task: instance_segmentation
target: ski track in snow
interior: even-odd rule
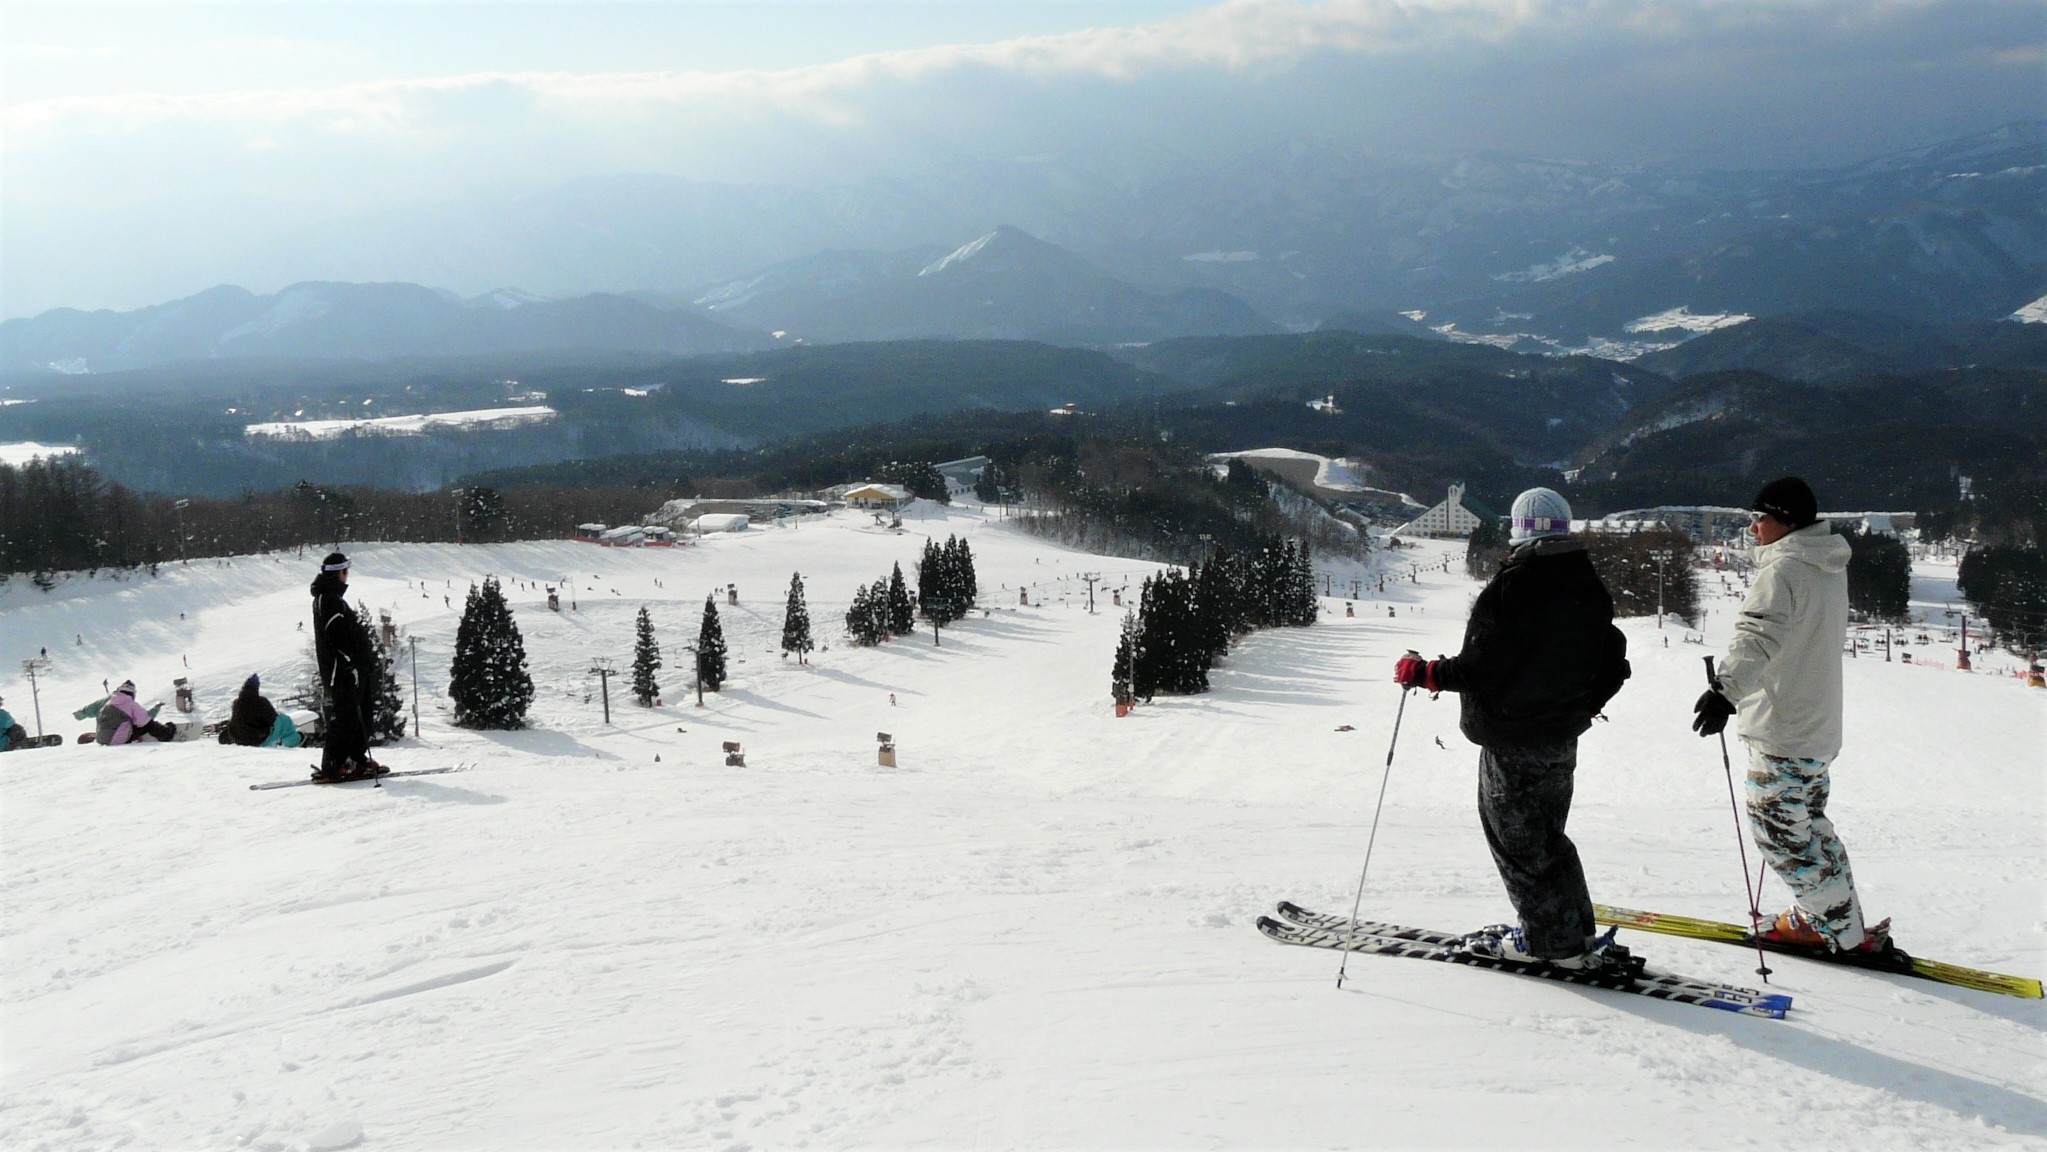
[[[1386,1146],[1959,1148],[2047,1145],[2047,1015],[2040,1004],[1773,957],[1774,987],[1798,998],[1784,1024],[1440,965],[1357,956],[1339,993],[1336,955],[1274,946],[1251,927],[1277,898],[1348,910],[1397,699],[1389,668],[1401,650],[1454,651],[1475,582],[1439,572],[1364,599],[1354,620],[1333,597],[1321,626],[1253,635],[1215,673],[1215,692],[1110,715],[1106,677],[1120,610],[1086,614],[1082,570],[1134,584],[1152,565],[1066,551],[959,507],[890,535],[852,516],[661,551],[575,545],[355,546],[355,592],[419,639],[425,736],[387,750],[396,768],[475,764],[465,772],[360,787],[249,793],[247,784],[302,775],[308,754],[191,744],[46,749],[0,756],[0,1148],[268,1149]],[[2017,681],[1861,659],[1847,664],[1850,740],[1836,770],[1833,810],[1874,913],[1927,956],[2036,975],[2047,971],[2041,769],[2047,695]],[[218,715],[251,670],[276,699],[300,673],[310,559],[266,556],[165,567],[163,575],[0,587],[0,659],[52,650],[42,698],[46,728],[80,732],[69,712],[124,676],[168,700],[172,676],[193,676],[203,715]],[[1735,601],[1714,594],[1702,649],[1628,621],[1636,677],[1583,742],[1573,827],[1597,900],[1733,919],[1742,900],[1718,748],[1687,730],[1703,654],[1722,651]],[[1380,918],[1456,930],[1509,916],[1473,813],[1475,751],[1457,734],[1455,699],[1409,699],[1364,907]],[[531,731],[471,734],[450,728],[439,704],[462,595],[486,571],[505,580],[539,687]],[[838,642],[849,594],[949,530],[973,541],[988,615],[869,651]],[[668,659],[665,706],[638,709],[614,680],[614,725],[601,724],[589,658],[629,660],[633,614],[649,603]],[[706,591],[736,580],[743,603],[723,613],[734,679],[697,711],[677,665]],[[1753,986],[1754,957],[1721,945],[1629,935],[1660,967]],[[789,571],[802,570],[823,649],[800,669],[773,653]],[[7,707],[32,726],[28,685],[8,680]],[[875,765],[875,732],[895,735],[901,766]],[[544,610],[544,585],[568,575],[562,615]],[[724,767],[720,741],[743,741],[748,767]]]

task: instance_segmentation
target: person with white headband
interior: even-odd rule
[[[320,681],[327,694],[322,763],[314,775],[315,780],[342,780],[372,777],[388,770],[369,757],[367,711],[375,665],[369,637],[344,597],[351,564],[347,556],[338,551],[328,554],[311,586],[315,648]]]
[[[1548,488],[1532,488],[1513,501],[1510,525],[1511,549],[1474,603],[1458,655],[1427,662],[1411,651],[1397,663],[1395,678],[1403,687],[1461,694],[1460,730],[1481,749],[1478,804],[1482,828],[1519,923],[1488,926],[1464,937],[1461,946],[1475,954],[1581,970],[1624,969],[1633,962],[1626,949],[1597,934],[1593,906],[1576,848],[1565,832],[1573,792],[1578,738],[1629,676],[1625,637],[1613,624],[1613,603],[1582,542],[1570,537],[1571,509],[1562,496]]]

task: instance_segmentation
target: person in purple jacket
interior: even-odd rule
[[[135,700],[135,687],[131,679],[122,683],[105,702],[97,716],[95,739],[101,745],[119,745],[133,742],[145,735],[166,743],[175,737],[175,729],[169,724],[157,721]]]

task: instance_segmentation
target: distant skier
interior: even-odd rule
[[[1747,806],[1755,840],[1773,870],[1794,893],[1795,903],[1762,932],[1767,940],[1836,951],[1883,951],[1888,942],[1888,923],[1867,929],[1846,852],[1825,812],[1830,786],[1828,771],[1842,744],[1842,659],[1849,605],[1846,572],[1852,548],[1818,513],[1816,496],[1803,480],[1787,476],[1767,483],[1751,505],[1756,573],[1735,625],[1735,637],[1710,689],[1697,700],[1693,727],[1702,736],[1717,735],[1738,713],[1742,739],[1748,743]]]
[[[1425,662],[1412,652],[1398,662],[1395,678],[1404,687],[1461,693],[1460,729],[1481,748],[1478,807],[1482,828],[1520,924],[1491,926],[1465,937],[1465,948],[1484,955],[1583,970],[1627,963],[1625,948],[1600,943],[1580,858],[1565,829],[1573,792],[1578,737],[1630,675],[1624,635],[1612,625],[1613,603],[1582,542],[1568,537],[1572,512],[1562,496],[1544,487],[1522,492],[1512,504],[1510,550],[1473,605],[1459,655]]]
[[[290,716],[279,713],[268,699],[260,694],[260,676],[252,674],[244,683],[231,708],[230,719],[220,732],[220,743],[254,747],[258,746],[295,748],[301,744],[301,738]]]
[[[321,765],[314,778],[336,780],[370,777],[386,770],[368,755],[368,726],[365,714],[373,664],[369,638],[344,598],[351,562],[339,551],[328,554],[311,586],[316,657],[321,683],[327,693],[327,713]]]
[[[135,699],[135,686],[131,680],[124,682],[111,693],[100,709],[96,721],[95,742],[106,747],[127,744],[148,736],[158,741],[169,742],[175,738],[175,728],[167,723],[156,721]]]

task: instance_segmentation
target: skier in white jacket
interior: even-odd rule
[[[1747,806],[1756,842],[1771,867],[1794,893],[1796,903],[1761,932],[1766,940],[1834,951],[1882,951],[1887,944],[1887,923],[1866,928],[1846,851],[1826,814],[1830,767],[1842,743],[1842,657],[1849,606],[1846,571],[1852,548],[1817,513],[1817,500],[1805,481],[1790,476],[1766,484],[1751,506],[1756,574],[1735,626],[1735,637],[1710,689],[1697,701],[1694,729],[1704,736],[1716,735],[1738,713],[1741,738],[1748,744]]]

